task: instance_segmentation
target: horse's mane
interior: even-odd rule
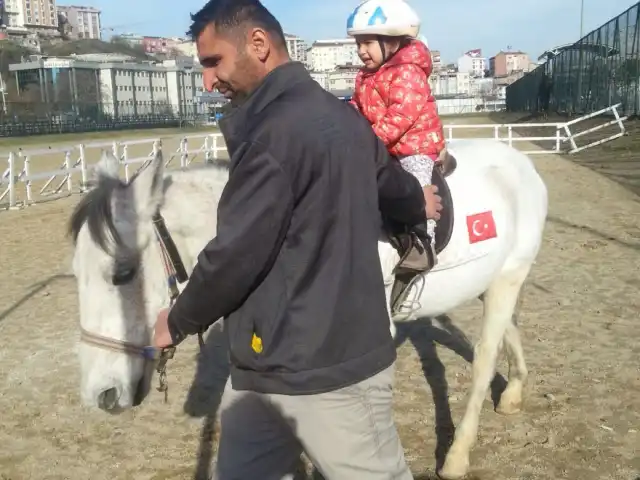
[[[86,185],[90,190],[83,196],[71,215],[68,226],[68,234],[71,235],[75,244],[82,226],[86,223],[93,241],[105,252],[109,253],[109,243],[113,242],[117,247],[124,247],[123,243],[115,225],[112,201],[114,197],[125,192],[139,173],[138,171],[128,182],[103,174],[98,174],[97,179]],[[229,164],[228,160],[215,159],[210,164],[184,171],[185,173],[211,169],[229,171]]]
[[[87,186],[91,189],[82,198],[72,213],[68,226],[68,232],[72,237],[75,245],[82,226],[86,223],[93,240],[103,251],[107,252],[109,237],[118,244],[121,240],[114,223],[112,204],[113,197],[126,189],[130,185],[118,178],[100,174],[97,179]]]

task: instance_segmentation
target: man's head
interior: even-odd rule
[[[284,34],[281,26],[272,14],[257,0],[210,0],[199,12],[192,16],[193,23],[188,33],[196,43],[200,61],[204,69],[204,87],[207,91],[218,90],[230,99],[241,99],[250,94],[270,71],[289,60]]]

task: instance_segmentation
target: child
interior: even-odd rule
[[[432,69],[432,61],[429,49],[422,41],[416,39],[420,28],[420,19],[414,10],[402,0],[366,0],[358,6],[347,21],[347,34],[356,38],[358,54],[365,66],[358,74],[351,104],[369,120],[375,133],[385,144],[390,153],[398,158],[403,168],[414,175],[424,188],[431,183],[432,172],[438,157],[445,145],[442,125],[437,113],[437,106],[428,82]],[[434,247],[435,220],[428,220],[427,231]]]

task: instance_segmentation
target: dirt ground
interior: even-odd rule
[[[543,155],[532,157],[549,187],[550,211],[542,252],[525,289],[520,325],[530,376],[523,413],[510,418],[495,414],[489,394],[481,417],[479,439],[471,455],[472,478],[483,480],[565,479],[596,480],[636,480],[640,474],[640,336],[638,327],[640,252],[639,197],[613,181],[561,156]],[[78,396],[79,374],[75,355],[78,317],[75,284],[70,274],[71,246],[63,231],[77,196],[14,211],[0,212],[0,293],[0,480],[50,479],[189,479],[204,471],[211,455],[211,444],[200,435],[211,392],[205,385],[192,386],[197,364],[197,341],[190,339],[169,366],[169,404],[155,390],[141,407],[117,417],[81,408]],[[448,332],[420,322],[401,328],[395,399],[396,422],[415,477],[430,478],[454,425],[461,418],[470,381],[471,343],[479,336],[480,304],[475,301],[455,309],[442,321]],[[499,370],[506,375],[506,363],[501,359]]]

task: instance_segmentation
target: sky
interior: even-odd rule
[[[576,41],[579,37],[581,2],[584,3],[584,35],[636,4],[636,0],[407,0],[417,10],[423,22],[421,32],[427,38],[430,49],[439,50],[445,62],[454,62],[469,49],[481,48],[485,57],[491,57],[501,50],[511,49],[526,51],[534,61],[545,50],[555,46]],[[114,28],[116,33],[133,33],[158,36],[183,36],[190,23],[189,13],[194,13],[204,5],[205,0],[85,0],[81,1],[57,0],[58,5],[78,3],[102,9],[102,27]],[[346,18],[361,0],[262,0],[264,4],[280,21],[285,32],[297,35],[310,42],[317,39],[346,37]]]

